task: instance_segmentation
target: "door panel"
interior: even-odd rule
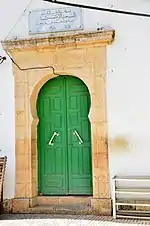
[[[68,158],[69,180],[69,194],[77,194],[75,195],[81,194],[88,195],[92,194],[92,178],[91,171],[92,173],[91,152],[91,144],[90,123],[88,117],[89,110],[90,104],[90,96],[86,86],[85,86],[81,80],[72,77],[71,79],[67,79],[66,85],[67,95],[67,116],[68,138]],[[79,144],[80,141],[84,143]],[[77,132],[74,134],[75,130]]]
[[[45,195],[56,195],[60,194],[61,195],[68,194],[68,178],[66,173],[67,171],[67,152],[64,150],[67,150],[66,125],[66,115],[65,100],[64,83],[64,79],[60,77],[60,78],[51,80],[47,82],[41,90],[39,94],[37,105],[37,109],[39,118],[38,131],[38,142],[39,158],[38,156],[39,164],[38,163],[39,171],[39,192]],[[53,140],[54,145],[49,145],[50,137],[51,139],[54,133],[55,132],[59,133],[59,136],[55,136]]]

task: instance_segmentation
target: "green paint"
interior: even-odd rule
[[[38,155],[39,189],[39,193],[46,195],[92,195],[92,174],[91,151],[91,130],[88,116],[90,105],[90,96],[87,88],[83,82],[75,77],[69,76],[60,76],[47,82],[40,91],[37,103],[37,109],[39,120],[37,135],[38,133]],[[53,140],[54,145],[49,145],[49,140],[55,132],[59,133],[59,136],[55,136]],[[79,145],[80,138],[82,139],[83,143]],[[76,137],[78,133],[80,137]],[[77,134],[74,134],[75,130]]]

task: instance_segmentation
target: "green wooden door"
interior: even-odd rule
[[[74,77],[68,76],[60,76],[47,82],[42,88],[39,94],[37,104],[37,110],[39,118],[38,131],[38,160],[39,182],[39,193],[46,195],[88,195],[92,194],[92,183],[91,148],[91,144],[90,123],[88,119],[88,116],[90,104],[90,97],[87,88],[82,81]]]

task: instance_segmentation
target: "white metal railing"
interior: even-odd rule
[[[133,218],[146,219],[150,219],[150,211],[136,210],[119,210],[119,206],[124,206],[150,207],[150,199],[143,200],[143,203],[141,199],[139,204],[139,197],[140,199],[144,196],[142,195],[148,195],[149,197],[150,198],[150,177],[119,177],[115,176],[112,180],[112,189],[113,209],[113,217],[114,219],[119,218]],[[132,182],[132,183],[135,182],[135,186],[131,188],[127,188],[127,185],[123,187],[118,186],[117,182],[124,182],[124,184]],[[116,197],[118,194],[135,195],[136,195],[136,198],[130,197],[131,198],[126,198],[125,201],[121,201],[124,199]],[[145,188],[140,186],[143,185],[143,182],[149,182],[149,186]]]

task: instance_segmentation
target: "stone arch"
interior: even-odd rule
[[[73,78],[80,81],[82,85],[88,94],[89,98],[88,112],[87,117],[89,114],[91,106],[91,102],[90,93],[88,88],[84,81],[79,77],[74,75],[65,75],[55,76],[51,75],[49,76],[44,76],[35,86],[33,90],[31,104],[33,104],[34,102],[34,107],[32,109],[32,116],[34,113],[34,117],[38,118],[37,119],[36,121],[37,123],[35,123],[32,129],[36,131],[37,136],[35,142],[37,143],[39,139],[38,140],[37,126],[37,125],[40,119],[39,118],[39,114],[37,112],[37,106],[36,106],[35,102],[37,103],[39,99],[39,95],[41,90],[43,89],[46,84],[47,83],[48,83],[52,80],[56,80],[57,82],[57,78],[65,76],[66,77],[69,79]],[[40,161],[39,158],[39,151],[37,148],[37,160]],[[89,123],[89,127],[90,135],[91,133],[91,123]],[[38,173],[40,171],[38,167],[39,167],[39,164],[37,162],[37,169]],[[92,148],[91,148],[89,156],[91,157],[92,155]],[[90,137],[89,142],[91,142],[91,136]],[[92,169],[91,171],[91,179],[92,177]],[[90,158],[91,159],[91,163],[92,163],[92,159]],[[40,183],[39,181],[38,179],[38,183]],[[32,120],[34,121],[36,119]],[[89,119],[88,121],[90,121]],[[82,106],[82,103],[81,104]]]
[[[59,73],[58,75],[52,74],[48,74],[44,76],[34,85],[34,86],[31,93],[30,98],[30,106],[32,118],[37,120],[38,116],[37,117],[36,104],[38,96],[39,93],[41,88],[43,87],[46,82],[50,80],[59,76]],[[62,75],[62,76],[64,75],[71,76],[75,77],[79,79],[84,83],[87,88],[90,95],[91,103],[92,101],[91,94],[91,90],[89,86],[90,86],[87,79],[85,78],[83,78],[77,75],[66,73],[63,72],[62,74],[60,72],[60,76]],[[91,105],[90,107],[89,116],[91,113]]]
[[[33,186],[33,182],[32,184],[33,188],[32,190],[32,194],[35,196],[37,196],[38,192],[38,163],[37,152],[38,154],[37,145],[37,127],[39,120],[37,113],[36,105],[38,97],[38,95],[42,87],[50,80],[54,78],[57,78],[59,75],[52,74],[48,74],[44,75],[43,73],[43,75],[34,85],[34,87],[32,87],[32,91],[30,97],[30,110],[32,118],[31,123],[31,155],[34,156],[35,156],[35,158],[31,158],[31,165],[35,166],[31,169],[32,171],[31,176],[32,174],[32,181],[35,181],[35,177],[36,178],[36,182]],[[59,73],[60,75],[61,76],[66,75],[75,77],[82,81],[85,86],[87,87],[90,97],[90,103],[89,116],[89,120],[91,124],[91,132],[92,130],[92,125],[90,116],[92,112],[92,107],[91,109],[92,103],[91,92],[88,81],[86,78],[82,78],[73,74],[65,73]],[[92,136],[91,138],[91,146],[92,144]],[[34,167],[34,171],[33,169]],[[92,153],[92,150],[91,151]]]
[[[30,102],[31,114],[34,120],[35,119],[37,118],[36,104],[38,96],[40,90],[44,85],[47,81],[55,77],[57,77],[53,74],[47,74],[47,75],[42,77],[34,86],[32,90],[32,92],[30,98]]]

